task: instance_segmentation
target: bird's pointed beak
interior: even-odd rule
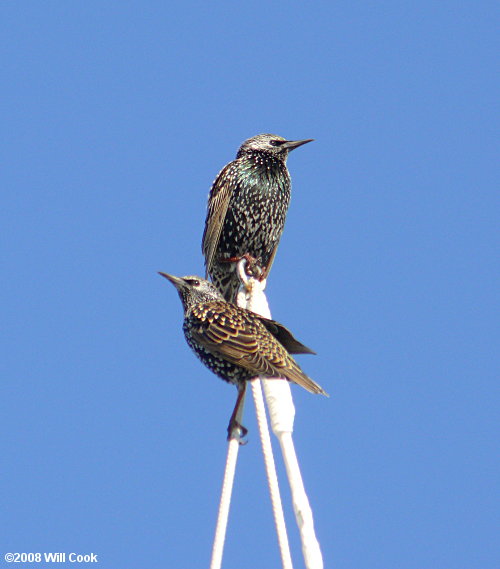
[[[284,143],[281,147],[281,148],[285,148],[289,150],[290,151],[314,140],[315,139],[306,139],[304,140],[292,141],[288,141]]]
[[[167,273],[159,271],[158,274],[162,276],[168,280],[178,289],[179,289],[179,287],[183,286],[184,282],[182,278],[176,277]]]

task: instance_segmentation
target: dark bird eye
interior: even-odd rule
[[[275,146],[279,146],[283,145],[285,141],[274,139],[272,140],[270,140],[270,145]]]
[[[188,282],[191,285],[195,287],[201,286],[200,285],[200,281],[195,279],[189,279]]]

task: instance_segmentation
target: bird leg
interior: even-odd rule
[[[254,257],[248,253],[245,253],[244,255],[225,258],[220,259],[221,262],[226,262],[237,263],[244,259],[247,261],[245,267],[245,271],[248,276],[261,280],[264,271],[260,265],[261,260]]]
[[[249,432],[241,423],[243,413],[246,389],[246,381],[241,381],[237,383],[238,394],[235,406],[228,425],[228,441],[232,439],[236,439],[240,445],[246,444],[246,441],[241,440]]]

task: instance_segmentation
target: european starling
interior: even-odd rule
[[[315,353],[310,349],[300,343],[287,328],[275,321],[267,319],[247,310],[227,302],[213,284],[197,276],[177,277],[161,272],[159,274],[166,278],[176,287],[184,308],[184,319],[183,330],[188,344],[202,362],[214,373],[227,382],[235,384],[238,390],[238,398],[228,426],[228,438],[239,438],[239,432],[245,435],[247,431],[240,423],[247,380],[260,375],[266,378],[283,378],[298,384],[313,393],[327,394],[321,387],[305,374],[289,353]]]
[[[228,302],[235,302],[240,283],[236,271],[236,262],[245,257],[259,270],[261,280],[266,278],[270,271],[283,229],[290,200],[291,180],[286,164],[289,151],[313,140],[289,141],[279,136],[271,134],[261,134],[245,141],[238,150],[236,159],[224,167],[215,179],[209,195],[206,220],[202,243],[202,251],[205,257],[206,278],[210,277]]]

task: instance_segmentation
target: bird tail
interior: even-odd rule
[[[329,395],[320,385],[315,382],[309,377],[296,365],[291,370],[287,370],[286,374],[286,378],[291,381],[301,386],[311,393],[317,394],[321,394],[329,397]]]

